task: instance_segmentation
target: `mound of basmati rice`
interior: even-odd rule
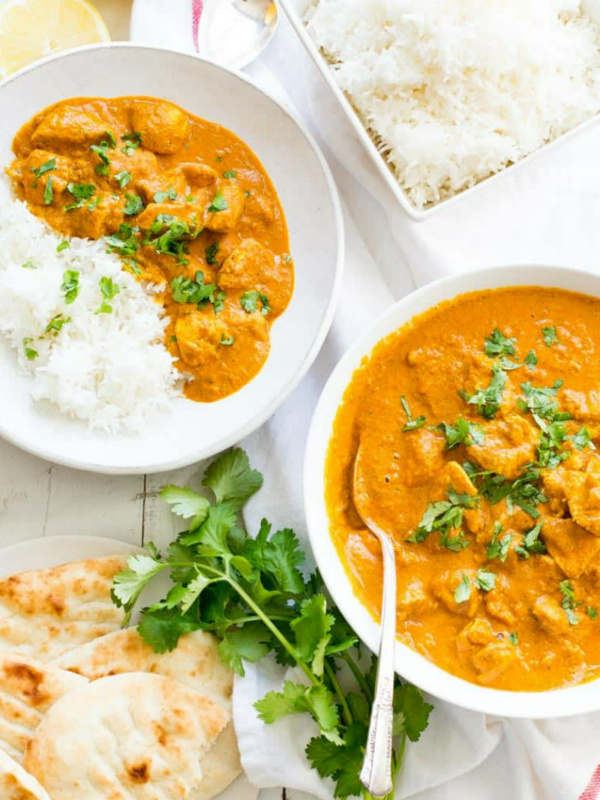
[[[29,212],[24,204],[13,199],[8,183],[3,177],[0,181],[0,328],[17,352],[18,367],[31,375],[31,394],[37,400],[50,401],[66,414],[88,421],[92,427],[113,432],[122,429],[137,431],[152,415],[167,409],[172,398],[177,395],[176,384],[179,375],[164,344],[165,320],[162,316],[162,308],[132,275],[123,271],[118,256],[106,253],[105,243],[71,238],[69,247],[58,253],[57,248],[63,240]],[[99,285],[103,277],[112,279],[120,290],[110,302],[111,313],[96,313],[104,299]],[[72,304],[67,304],[62,286],[65,271],[79,272],[79,292]],[[48,323],[58,316],[71,319],[58,330],[46,331]]]
[[[597,113],[600,108],[600,27],[583,13],[580,0],[312,0],[306,18],[309,32],[328,59],[338,81],[392,167],[400,183],[414,205],[420,209],[454,195],[529,154]]]

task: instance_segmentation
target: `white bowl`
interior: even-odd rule
[[[239,74],[193,56],[155,48],[119,43],[81,48],[35,64],[0,85],[0,169],[11,161],[11,140],[19,128],[37,112],[58,100],[81,96],[148,95],[168,99],[196,115],[215,121],[236,132],[255,151],[273,180],[286,213],[296,271],[296,286],[289,309],[273,324],[271,355],[259,375],[239,392],[214,404],[199,404],[182,398],[174,402],[173,414],[161,416],[158,425],[148,426],[143,435],[110,435],[91,433],[86,426],[32,401],[29,395],[29,379],[17,373],[15,355],[3,340],[0,346],[0,434],[16,445],[46,459],[77,468],[106,473],[148,473],[173,469],[206,458],[240,440],[264,423],[298,383],[316,357],[331,323],[340,285],[343,260],[343,223],[337,192],[325,160],[313,140],[293,114]]]
[[[348,577],[329,534],[329,523],[324,494],[325,461],[335,415],[354,372],[381,339],[405,324],[414,316],[464,292],[520,285],[535,285],[567,289],[600,297],[600,275],[572,269],[536,266],[492,268],[446,278],[428,285],[401,300],[380,317],[366,334],[347,352],[330,377],[323,391],[313,417],[305,455],[304,487],[305,509],[310,540],[318,567],[335,602],[348,621],[371,650],[378,651],[380,628],[354,594]],[[430,694],[464,708],[506,717],[521,718],[561,717],[600,709],[600,679],[573,687],[543,692],[521,692],[498,690],[473,684],[448,673],[402,643],[397,642],[395,663],[397,674]]]

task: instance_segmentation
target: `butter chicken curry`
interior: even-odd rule
[[[525,287],[467,294],[437,307],[381,342],[353,377],[335,421],[326,470],[326,497],[334,540],[361,601],[376,616],[380,604],[382,572],[378,543],[364,528],[353,506],[353,466],[360,443],[361,482],[368,497],[369,515],[394,538],[399,578],[397,613],[400,639],[442,668],[469,681],[501,689],[536,691],[575,684],[600,674],[600,454],[600,300],[560,290]]]
[[[59,103],[37,115],[18,132],[13,145],[16,158],[8,171],[19,197],[27,202],[31,211],[63,235],[105,240],[109,250],[122,256],[124,267],[143,280],[166,286],[159,296],[169,317],[165,344],[177,359],[177,367],[191,379],[185,384],[185,393],[192,400],[213,401],[235,392],[258,373],[270,352],[269,331],[271,323],[287,308],[293,289],[293,270],[285,218],[273,185],[256,155],[238,138],[220,125],[197,118],[166,101],[138,97],[111,99],[74,99]]]

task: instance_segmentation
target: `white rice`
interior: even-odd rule
[[[167,321],[162,315],[162,307],[132,274],[122,271],[119,256],[106,253],[105,243],[81,239],[71,239],[69,248],[59,253],[56,247],[64,240],[29,212],[24,203],[14,200],[7,180],[0,177],[0,328],[16,351],[19,369],[31,376],[31,393],[34,399],[50,401],[65,414],[88,421],[91,427],[112,432],[120,430],[139,431],[150,416],[167,409],[177,393],[178,373],[164,344],[164,332]],[[120,291],[111,301],[112,313],[95,314],[102,302],[99,280],[103,277],[112,278]],[[66,304],[61,285],[66,270],[79,271],[79,294],[72,304]],[[55,336],[45,332],[47,324],[58,314],[71,318]],[[24,339],[32,339],[26,345],[39,354],[34,360],[28,360],[25,353]],[[23,268],[30,261],[36,268]]]
[[[419,209],[446,199],[526,156],[597,113],[600,108],[600,27],[583,13],[580,0],[310,0],[306,18],[309,32],[330,62],[337,81],[361,116],[413,204]]]

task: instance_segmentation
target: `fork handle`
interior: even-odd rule
[[[393,737],[393,699],[395,676],[394,664],[396,633],[396,566],[393,546],[388,536],[376,533],[382,547],[384,575],[381,621],[381,637],[374,700],[368,734],[365,757],[360,775],[361,783],[373,797],[383,798],[393,790],[392,767]]]

